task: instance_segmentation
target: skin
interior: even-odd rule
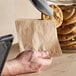
[[[7,61],[4,67],[2,74],[2,76],[14,76],[22,74],[33,73],[38,72],[44,68],[46,67],[44,66],[50,65],[52,61],[52,59],[48,52],[46,51],[34,51],[28,50],[30,51],[25,51],[21,53],[15,58],[11,60]]]

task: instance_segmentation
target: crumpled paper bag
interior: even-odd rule
[[[58,39],[57,34],[55,23],[55,21],[53,20],[49,21],[51,20],[42,20],[28,19],[18,19],[20,20],[16,20],[16,27],[19,43],[21,52],[22,51],[27,50],[31,50],[38,51],[39,50],[44,51],[45,50],[50,52],[52,56],[55,56],[63,54],[62,53],[59,43]]]

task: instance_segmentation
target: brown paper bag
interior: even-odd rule
[[[16,27],[19,41],[20,49],[21,51],[28,50],[32,50],[36,51],[40,50],[45,51],[43,50],[49,51],[52,55],[52,56],[56,55],[54,56],[58,55],[61,55],[62,51],[61,53],[61,49],[58,41],[57,33],[55,25],[55,21],[53,20],[49,21],[51,20],[41,20],[27,19],[20,19],[16,21]]]

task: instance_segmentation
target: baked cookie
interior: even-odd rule
[[[51,8],[53,8],[54,17],[56,21],[56,24],[57,28],[60,27],[63,21],[63,15],[62,10],[58,7],[60,6],[54,5],[50,5]],[[53,18],[50,16],[48,16],[42,13],[41,17],[42,19],[51,20]]]
[[[65,21],[69,19],[73,16],[75,12],[75,8],[70,8],[72,7],[61,5],[63,6],[59,6],[62,10],[63,14],[63,18]]]
[[[76,12],[75,10],[75,14],[69,19],[63,22],[63,25],[68,25],[76,23]]]
[[[65,47],[70,46],[76,44],[76,38],[74,38],[68,41],[60,41],[61,48],[62,47],[67,46]]]
[[[76,54],[76,44],[72,45],[66,47],[66,46],[61,47],[63,50],[63,52],[68,52],[66,53],[70,52],[68,53],[74,53],[75,52]]]
[[[58,35],[59,41],[67,41],[73,39],[75,36],[76,38],[76,33],[69,33],[71,34],[63,35]]]
[[[72,31],[76,29],[76,22],[75,24],[71,24],[67,26],[63,26],[59,27],[57,31],[59,32],[57,33],[63,35],[67,34],[72,33]]]
[[[74,28],[73,33],[76,33],[76,29],[75,30]]]

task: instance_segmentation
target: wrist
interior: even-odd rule
[[[13,76],[14,73],[15,75],[15,69],[16,69],[15,65],[18,63],[16,59],[12,59],[14,60],[7,61],[4,66],[2,74],[2,76]]]

